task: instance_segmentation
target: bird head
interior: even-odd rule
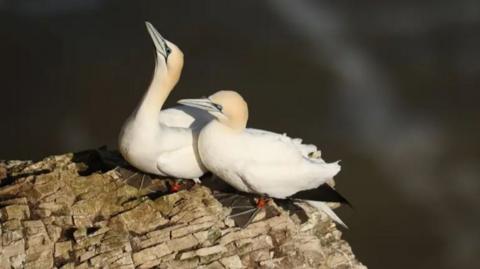
[[[246,102],[240,94],[234,91],[221,90],[206,98],[194,99],[183,99],[178,101],[179,104],[198,108],[207,111],[215,117],[218,121],[235,130],[243,130],[246,126],[248,119],[248,106]]]
[[[166,64],[167,72],[174,74],[180,74],[183,67],[184,60],[184,56],[182,51],[174,44],[163,37],[150,22],[146,21],[145,23],[148,32],[155,46],[156,51],[157,55],[157,65],[159,64],[159,60]]]

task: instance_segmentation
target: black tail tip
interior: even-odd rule
[[[344,197],[338,192],[329,185],[325,183],[317,188],[298,192],[288,198],[298,199],[318,201],[327,202],[336,202],[350,206],[348,207],[353,207],[351,203]]]

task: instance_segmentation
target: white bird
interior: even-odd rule
[[[156,49],[156,61],[154,75],[149,87],[139,106],[127,120],[124,125],[120,134],[119,141],[120,152],[129,163],[142,171],[163,176],[171,176],[179,178],[198,178],[207,171],[200,161],[197,149],[196,137],[200,129],[214,118],[209,113],[200,109],[182,105],[167,109],[161,110],[164,103],[178,81],[180,77],[184,62],[182,51],[174,44],[162,37],[150,22],[146,22],[146,27]],[[252,132],[267,132],[262,130],[248,129]],[[283,139],[289,139],[285,135]]]
[[[156,62],[153,78],[147,91],[138,107],[126,121],[120,134],[119,141],[119,149],[124,158],[132,165],[142,171],[162,176],[171,176],[176,178],[197,179],[207,171],[200,161],[197,149],[196,137],[200,129],[214,117],[204,111],[196,108],[184,106],[177,106],[169,109],[161,110],[168,96],[179,80],[184,63],[182,51],[174,44],[164,39],[150,23],[146,21],[146,26],[156,48]]]
[[[327,163],[320,158],[312,158],[308,155],[316,150],[315,146],[301,144],[301,140],[292,139],[287,136],[265,131],[246,129],[248,117],[248,105],[236,91],[220,91],[207,98],[197,99],[185,99],[177,102],[181,104],[206,110],[216,118],[210,122],[201,130],[198,140],[198,149],[203,164],[212,172],[240,191],[282,199],[289,198],[301,192],[318,188],[331,179],[341,170],[338,162]],[[324,212],[340,224],[345,225],[325,203],[321,202],[308,200],[307,202]]]

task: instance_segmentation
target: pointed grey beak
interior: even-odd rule
[[[146,20],[145,24],[149,34],[155,46],[157,52],[160,54],[167,60],[168,57],[171,51],[171,50],[168,46],[165,40],[152,24]]]
[[[222,113],[222,109],[219,105],[214,103],[210,100],[207,98],[202,98],[198,99],[183,99],[176,102],[178,103],[187,106],[198,108],[209,112],[216,113]]]

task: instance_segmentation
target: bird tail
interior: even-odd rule
[[[350,202],[334,189],[325,183],[315,189],[312,189],[299,192],[289,197],[298,201],[304,201],[314,207],[328,215],[334,221],[346,228],[348,227],[335,213],[327,204],[326,202],[335,202],[343,204],[346,204],[351,207]]]
[[[347,205],[351,207],[351,203],[344,197],[332,187],[326,183],[325,183],[314,189],[311,189],[298,192],[288,198],[304,200],[309,200],[323,202],[336,202]]]
[[[348,229],[348,227],[339,217],[327,204],[328,203],[318,201],[306,200],[307,203],[316,208],[320,211],[323,212],[334,221],[339,224]]]

